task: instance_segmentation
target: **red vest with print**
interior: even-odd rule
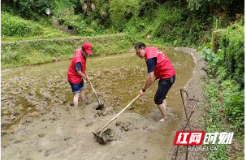
[[[74,84],[77,84],[81,82],[82,81],[82,77],[77,74],[76,65],[77,62],[80,62],[82,66],[82,68],[81,72],[85,74],[86,66],[86,60],[83,58],[82,53],[82,49],[78,49],[75,53],[75,54],[72,60],[68,69],[68,73],[67,75],[68,81],[69,81]]]
[[[146,62],[149,58],[153,58],[156,57],[157,59],[157,63],[154,69],[154,74],[157,79],[161,79],[170,78],[175,75],[175,71],[170,61],[165,54],[161,53],[163,52],[158,49],[159,48],[151,47],[146,47],[146,53],[145,58],[146,56]]]

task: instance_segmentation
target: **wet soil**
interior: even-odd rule
[[[1,137],[2,159],[102,159],[167,159],[169,151],[173,143],[173,139],[183,117],[183,113],[182,102],[180,97],[179,88],[184,87],[193,75],[193,71],[195,64],[191,55],[181,52],[170,50],[164,52],[172,62],[176,72],[177,78],[175,83],[169,92],[167,98],[168,107],[167,110],[168,120],[165,122],[159,122],[161,116],[159,111],[153,100],[157,85],[157,81],[147,90],[145,95],[137,100],[123,113],[106,128],[100,134],[105,137],[103,144],[99,144],[92,133],[97,131],[116,115],[120,111],[136,96],[144,84],[147,74],[147,68],[144,60],[136,57],[133,49],[128,53],[111,56],[88,58],[87,67],[87,74],[92,80],[93,85],[100,99],[104,105],[104,110],[96,110],[98,104],[90,86],[86,84],[86,97],[85,101],[79,101],[79,108],[74,108],[72,101],[73,97],[69,83],[67,81],[66,74],[70,61],[64,61],[36,66],[22,67],[2,70],[1,95]]]

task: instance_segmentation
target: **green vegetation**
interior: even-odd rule
[[[2,12],[1,15],[2,26],[1,30],[1,34],[4,36],[8,36],[25,37],[29,37],[38,35],[42,34],[43,30],[42,26],[37,23],[22,19],[22,18],[16,16],[12,16],[9,14],[5,12]]]
[[[211,126],[215,126],[216,128],[220,128],[221,118],[219,114],[222,110],[225,114],[225,118],[230,124],[230,128],[235,134],[235,136],[243,142],[244,140],[244,24],[242,23],[240,24],[235,24],[227,28],[227,29],[220,33],[219,44],[219,48],[216,54],[211,50],[212,46],[211,44],[207,43],[205,45],[202,49],[197,49],[202,51],[202,55],[200,59],[207,60],[208,64],[209,76],[212,78],[217,77],[217,79],[220,83],[221,92],[221,96],[219,97],[218,86],[213,82],[207,82],[209,83],[205,88],[205,92],[207,93],[207,97],[210,102],[210,113],[209,115],[212,120],[211,124],[208,118],[207,125],[207,130],[211,129]],[[220,97],[224,101],[223,105],[218,102]],[[208,153],[210,154],[220,154],[220,151],[215,151],[215,153]],[[214,155],[210,156],[214,158]],[[226,131],[225,129],[221,131]]]
[[[12,15],[19,15],[25,19],[34,20],[43,25],[50,26],[50,22],[53,20],[58,20],[62,26],[68,25],[72,27],[78,32],[78,36],[84,37],[118,33],[123,32],[136,39],[144,41],[147,35],[151,35],[151,41],[158,43],[164,43],[171,46],[183,46],[196,47],[211,40],[211,34],[214,29],[225,28],[232,22],[243,19],[244,8],[243,1],[237,0],[230,1],[226,0],[201,1],[187,0],[113,0],[52,0],[48,1],[28,0],[2,0],[2,11],[5,11]],[[50,15],[45,14],[48,7],[51,11]],[[16,39],[8,39],[13,41]],[[58,36],[54,36],[56,39]],[[38,40],[40,37],[36,37]]]
[[[38,39],[57,38],[65,37],[69,37],[69,35],[55,29],[50,26],[44,26],[39,23],[34,21],[26,20],[18,16],[14,16],[6,12],[2,12],[1,15],[1,40],[6,42],[11,41],[18,41],[25,40]]]
[[[1,20],[1,38],[2,42],[14,42],[16,43],[2,44],[1,53],[2,68],[43,63],[61,59],[67,59],[72,57],[76,49],[81,47],[82,42],[89,40],[92,44],[93,55],[110,54],[122,52],[126,51],[138,41],[141,41],[158,46],[183,46],[196,48],[204,44],[198,51],[202,51],[202,55],[201,59],[208,62],[208,66],[209,78],[217,80],[218,84],[210,79],[204,87],[209,103],[210,112],[208,115],[206,124],[208,132],[223,131],[227,128],[232,129],[239,140],[244,141],[244,43],[244,2],[240,0],[213,0],[209,1],[195,0],[48,0],[1,0],[2,11]],[[71,36],[51,26],[53,20],[58,20],[61,26],[68,26],[73,28],[79,34],[76,36]],[[209,159],[226,159],[228,155],[225,150],[226,146],[220,144],[219,150],[208,153]],[[29,43],[20,43],[15,41],[57,38],[62,38],[69,37],[75,39],[33,41]],[[98,39],[94,38],[90,39],[79,39],[79,37],[85,37],[98,36],[102,35],[107,37]],[[127,36],[107,36],[124,32]],[[214,35],[213,46],[210,43],[212,39],[213,31],[220,31]],[[52,13],[45,14],[48,7]],[[225,118],[219,114],[222,110],[225,115]],[[226,128],[226,122],[229,122],[230,126]]]
[[[228,132],[228,127],[224,124],[226,124],[224,118],[220,115],[220,111],[222,107],[222,106],[219,100],[219,93],[218,86],[213,80],[209,80],[204,86],[204,90],[209,102],[209,112],[206,117],[206,132],[210,133],[221,132]],[[228,145],[224,144],[219,144],[215,143],[217,144],[210,144],[211,147],[215,147],[219,149],[217,150],[212,150],[209,152],[207,152],[208,156],[208,159],[227,159],[228,155],[228,153],[226,150],[228,147]]]
[[[82,43],[89,40],[87,38],[81,38],[83,39],[69,40],[71,39],[47,41],[43,40],[39,41],[35,41],[28,43],[18,43],[18,42],[10,44],[2,45],[1,50],[2,53],[1,58],[1,67],[3,68],[20,66],[37,64],[54,61],[64,59],[72,58],[76,50],[81,47]],[[101,55],[106,54],[111,54],[125,52],[131,47],[133,42],[125,35],[120,36],[116,37],[114,36],[106,36],[99,39],[95,38],[91,38],[89,41],[92,45],[93,56]]]
[[[224,71],[222,70],[227,70],[227,76],[222,77],[221,76],[220,80],[225,80],[226,78],[225,77],[229,76],[233,79],[239,84],[240,84],[242,88],[244,85],[244,24],[242,25],[233,25],[228,28],[225,32],[222,32],[220,44],[220,49],[221,49],[218,56],[222,59],[224,59],[217,63],[219,63],[220,67],[218,71],[218,75],[219,74]]]
[[[206,117],[206,132],[210,133],[221,132],[225,132],[234,131],[234,138],[238,138],[244,145],[244,122],[243,120],[244,116],[244,112],[239,112],[235,114],[234,111],[240,108],[244,108],[244,104],[242,97],[244,97],[243,93],[237,90],[232,90],[236,87],[232,87],[233,85],[230,80],[224,81],[221,85],[222,96],[220,94],[219,87],[212,79],[207,81],[204,85],[204,90],[207,98],[209,102],[209,112]],[[209,159],[228,159],[229,154],[227,150],[228,146],[227,144],[209,144],[213,147],[219,148],[216,150],[212,150],[209,152],[207,152]],[[244,157],[244,152],[239,155],[234,155],[232,156],[238,156],[234,159],[239,159]],[[220,101],[222,97],[225,101],[223,106]],[[231,124],[226,124],[228,119]]]

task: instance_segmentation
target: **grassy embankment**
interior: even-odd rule
[[[218,147],[218,150],[213,150],[207,153],[210,159],[244,159],[244,151],[243,147],[244,143],[244,64],[244,24],[236,24],[224,30],[220,31],[219,36],[216,41],[219,46],[216,54],[211,50],[212,46],[211,44],[206,44],[207,47],[203,49],[202,59],[208,60],[208,72],[210,79],[203,85],[206,96],[209,102],[207,105],[208,111],[206,119],[206,132],[211,133],[220,132],[234,132],[233,141],[232,140],[233,145],[223,144],[210,145]],[[231,153],[227,152],[230,147]],[[238,149],[241,148],[243,152]]]
[[[125,52],[134,44],[135,44],[134,40],[125,34],[110,35],[106,35],[99,37],[87,37],[69,36],[69,35],[51,27],[43,26],[39,23],[23,19],[19,17],[10,15],[10,14],[4,12],[1,16],[2,20],[2,27],[1,34],[2,32],[1,63],[1,68],[17,67],[18,66],[31,65],[55,61],[57,60],[66,59],[72,58],[76,50],[81,47],[84,42],[89,41],[92,45],[93,56],[111,54]],[[32,40],[27,43],[23,42],[19,42],[26,40]],[[13,42],[6,43],[6,41],[11,41]],[[52,39],[46,39],[48,38],[54,38]]]
[[[31,20],[26,20],[18,16],[14,16],[6,12],[2,12],[1,15],[1,42],[10,42],[19,41],[30,40],[39,39],[56,38],[71,37],[71,36],[50,26],[44,23],[44,24],[39,23]]]
[[[18,43],[18,42],[6,44],[2,44],[1,53],[2,53],[1,64],[2,68],[14,67],[26,65],[32,65],[42,63],[50,62],[63,59],[67,59],[72,58],[76,50],[81,47],[84,42],[89,41],[92,45],[93,56],[111,54],[125,52],[134,44],[126,35],[117,36],[112,34],[112,36],[108,36],[97,38],[99,37],[85,38],[81,38],[58,40],[48,40],[32,41],[28,43]]]

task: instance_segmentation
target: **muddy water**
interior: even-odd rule
[[[192,72],[195,65],[191,56],[182,52],[170,51],[165,51],[165,53],[171,61],[176,71],[176,81],[167,96],[168,111],[168,120],[163,123],[157,121],[161,118],[160,112],[154,103],[154,95],[157,88],[158,81],[154,83],[146,92],[145,96],[141,97],[135,102],[122,114],[107,127],[113,130],[112,138],[114,140],[105,145],[98,144],[94,139],[92,133],[98,130],[135,98],[144,84],[147,74],[147,68],[144,59],[140,59],[132,52],[104,57],[88,58],[87,63],[87,75],[92,78],[92,83],[98,94],[100,99],[105,105],[106,109],[102,111],[94,110],[97,105],[96,100],[89,85],[86,83],[86,100],[83,102],[79,102],[79,106],[76,110],[72,104],[72,95],[71,90],[66,78],[66,74],[70,61],[63,61],[41,65],[15,68],[2,70],[1,83],[1,111],[2,139],[1,143],[2,149],[2,159],[165,159],[169,149],[173,142],[174,133],[180,122],[183,113],[182,102],[180,96],[179,89],[185,85],[192,76]]]

